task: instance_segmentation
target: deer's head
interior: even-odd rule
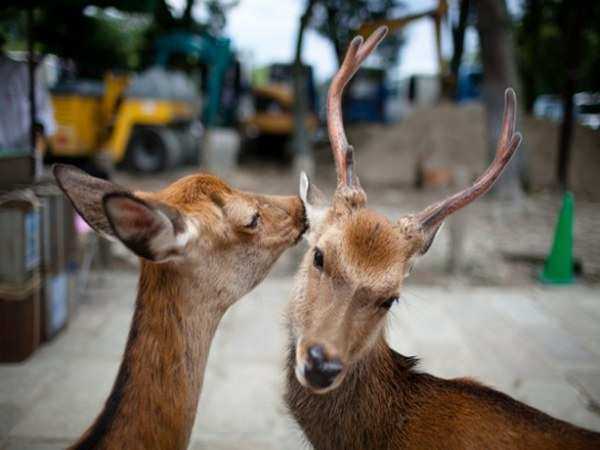
[[[324,201],[322,194],[311,184],[305,175],[301,176],[300,195],[305,205],[309,226],[306,236],[311,246],[304,258],[297,280],[296,291],[290,310],[291,333],[295,346],[295,372],[299,382],[316,393],[324,393],[336,388],[343,380],[347,370],[366,356],[381,336],[388,310],[399,297],[403,282],[415,260],[429,249],[438,230],[446,217],[487,192],[505,168],[521,141],[521,135],[514,132],[516,99],[513,89],[507,89],[502,132],[495,159],[487,170],[468,188],[415,214],[391,220],[366,207],[366,195],[353,171],[353,149],[348,144],[342,123],[341,98],[343,88],[359,67],[361,63],[385,36],[387,29],[383,27],[374,32],[364,44],[361,38],[355,38],[351,43],[341,67],[332,82],[328,97],[328,129],[338,177],[338,186],[331,202]]]
[[[93,177],[72,166],[56,165],[53,170],[58,183],[79,213],[93,229],[105,237],[118,240],[149,264],[168,264],[183,275],[208,279],[215,288],[228,293],[233,300],[241,297],[265,277],[269,269],[283,251],[298,241],[306,228],[303,204],[297,196],[269,196],[243,192],[232,188],[218,178],[208,174],[198,174],[185,177],[158,192],[132,192],[113,183]]]

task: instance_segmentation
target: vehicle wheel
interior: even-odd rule
[[[148,173],[154,173],[175,166],[179,161],[181,152],[177,138],[173,132],[167,129],[158,128],[144,127],[135,130],[129,142],[127,152],[127,165],[132,169],[139,172]]]

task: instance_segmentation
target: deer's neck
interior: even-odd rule
[[[361,362],[352,367],[340,387],[324,395],[313,394],[298,383],[294,373],[295,355],[293,342],[287,365],[287,387],[286,400],[289,408],[315,450],[333,450],[342,448],[346,450],[395,450],[426,449],[447,450],[471,448],[516,449],[582,449],[600,448],[600,434],[579,428],[551,417],[490,388],[468,379],[445,380],[414,370],[415,360],[395,353],[381,337],[372,352]]]
[[[360,362],[351,367],[340,387],[324,395],[315,394],[299,384],[294,373],[295,357],[295,342],[291,342],[287,367],[287,386],[286,401],[293,415],[316,450],[351,449],[377,449],[376,443],[387,442],[384,435],[390,428],[402,423],[403,417],[411,404],[411,393],[404,385],[415,373],[411,371],[415,364],[413,359],[401,356],[387,346],[383,333],[379,338],[373,350]]]
[[[155,265],[143,262],[134,315],[123,359],[114,386],[102,412],[74,449],[183,449],[187,447],[195,416],[211,342],[218,324],[226,309],[223,305],[231,304],[230,299],[219,299],[220,293],[211,292],[209,282],[203,286],[191,275],[183,275],[170,265]]]

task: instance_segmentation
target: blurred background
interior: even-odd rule
[[[335,175],[326,129],[326,90],[351,38],[387,24],[390,34],[346,88],[343,105],[347,134],[356,151],[357,170],[371,206],[393,218],[418,210],[473,181],[493,158],[502,115],[504,88],[514,86],[519,100],[519,124],[525,142],[491,194],[449,220],[432,249],[416,267],[390,320],[390,344],[400,352],[421,357],[421,368],[440,376],[473,376],[559,418],[600,431],[600,25],[600,3],[588,0],[118,0],[4,0],[0,6],[0,449],[57,449],[75,440],[99,412],[117,372],[133,310],[138,261],[122,246],[99,239],[79,218],[54,183],[48,169],[55,162],[68,163],[133,189],[159,190],[180,177],[200,170],[216,173],[238,189],[291,195],[297,191],[299,170],[306,170],[326,193],[334,191]],[[192,449],[304,449],[301,437],[280,402],[285,338],[282,316],[304,243],[283,255],[268,279],[227,314],[215,338],[191,445]]]

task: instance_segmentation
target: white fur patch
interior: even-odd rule
[[[304,203],[307,203],[308,190],[310,186],[310,182],[307,175],[303,170],[300,175],[300,182],[299,191],[301,199]]]
[[[173,222],[164,212],[159,209],[151,208],[135,199],[126,197],[112,199],[106,204],[107,212],[110,216],[118,236],[125,242],[141,238],[146,239],[146,244],[150,253],[158,260],[166,260],[176,256],[194,239],[199,235],[198,225],[190,218],[184,218],[184,230],[176,234]]]
[[[309,197],[310,181],[306,173],[302,170],[300,177],[299,195],[304,205],[309,226],[309,230],[304,234],[304,238],[309,241],[311,236],[315,230],[317,230],[325,218],[327,210],[327,208],[316,206],[310,203]]]
[[[170,253],[173,249],[179,251],[184,249],[190,241],[198,237],[199,233],[197,225],[191,218],[186,218],[184,230],[176,235],[172,223],[166,215],[160,211],[155,211],[163,223],[161,230],[158,234],[151,239],[150,246],[153,253],[157,255]]]

